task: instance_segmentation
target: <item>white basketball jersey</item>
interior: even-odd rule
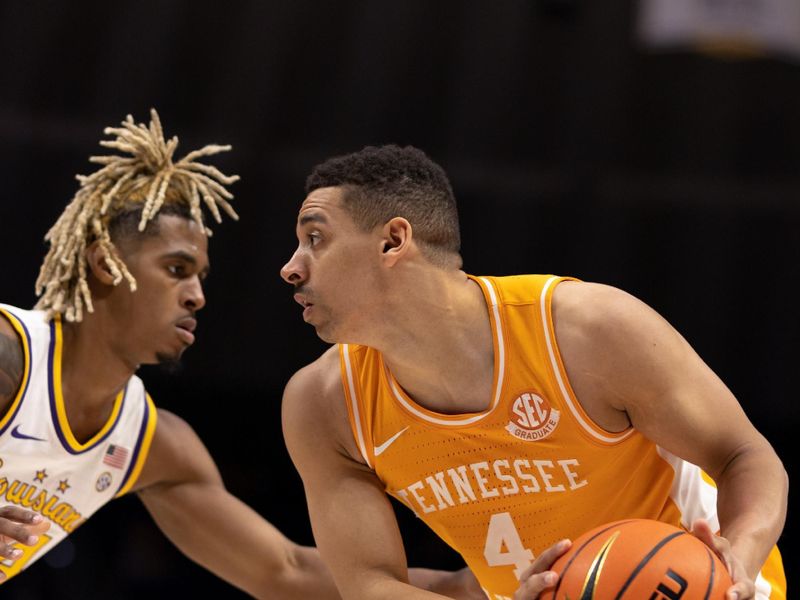
[[[0,561],[0,569],[9,578],[37,560],[73,531],[108,501],[129,491],[140,473],[146,458],[156,425],[156,410],[140,379],[133,375],[117,397],[107,423],[88,441],[81,443],[74,436],[68,424],[61,387],[62,327],[58,317],[48,322],[43,311],[28,311],[0,304],[0,312],[11,322],[23,343],[25,362],[21,387],[5,414],[0,419],[0,506],[12,504],[38,513],[50,521],[50,529],[40,536],[36,546],[15,545],[24,553],[16,562]]]

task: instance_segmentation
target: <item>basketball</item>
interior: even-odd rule
[[[540,597],[549,600],[561,600],[645,598],[660,600],[704,600],[723,599],[725,591],[733,584],[723,563],[709,547],[685,530],[656,520],[632,519],[608,523],[585,533],[573,541],[572,547],[554,563],[552,569],[560,574],[559,582],[554,588],[543,593]]]

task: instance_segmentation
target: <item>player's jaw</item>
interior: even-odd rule
[[[331,335],[332,323],[332,318],[330,307],[324,304],[318,296],[306,285],[296,287],[293,299],[303,308],[302,317],[305,322],[314,327],[319,337],[327,342],[334,343],[333,336]]]
[[[142,363],[169,365],[178,363],[184,351],[195,342],[195,334],[198,322],[193,314],[186,314],[162,324],[157,331],[153,331],[152,335],[148,335],[150,349],[149,358]]]

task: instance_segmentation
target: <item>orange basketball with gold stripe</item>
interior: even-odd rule
[[[552,569],[561,575],[558,585],[539,597],[548,600],[679,600],[721,600],[732,582],[724,564],[703,542],[684,530],[663,522],[645,519],[631,519],[606,524],[589,531],[577,538],[568,552],[557,560]]]

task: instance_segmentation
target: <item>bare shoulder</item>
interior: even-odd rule
[[[361,459],[349,429],[348,416],[341,376],[340,362],[338,346],[332,346],[316,360],[295,373],[286,385],[283,397],[282,412],[283,428],[288,448],[294,459],[306,442],[310,442],[326,444],[357,460]]]
[[[5,316],[0,313],[0,416],[16,394],[21,384],[24,367],[24,358],[22,344],[15,330]]]
[[[685,342],[666,320],[647,304],[625,291],[603,284],[567,281],[558,285],[553,293],[552,312],[557,341],[562,351],[593,354],[619,358],[645,351],[666,351]]]
[[[0,334],[15,337],[16,333],[10,322],[8,320],[6,316],[0,311]]]
[[[652,318],[660,319],[655,311],[636,297],[618,288],[600,283],[565,281],[557,286],[553,294],[552,310],[555,320],[563,321],[563,325],[578,326],[598,333],[605,331],[611,332],[618,331],[620,326],[636,329],[637,324],[646,325]]]
[[[283,397],[283,409],[284,419],[302,419],[304,414],[313,413],[331,415],[338,411],[339,407],[344,405],[344,392],[342,385],[339,364],[339,351],[338,346],[333,346],[313,362],[307,365],[295,373],[286,385]]]
[[[197,435],[189,424],[182,418],[176,414],[162,408],[157,408],[158,420],[155,434],[154,435],[153,446],[157,443],[160,447],[179,448],[183,446],[186,442],[198,437]]]
[[[284,405],[288,399],[290,404],[295,397],[312,395],[320,405],[324,406],[344,398],[340,375],[339,351],[338,346],[332,346],[317,359],[296,372],[289,381],[286,386],[284,398]]]
[[[172,483],[199,479],[218,480],[219,474],[203,443],[192,427],[184,419],[169,411],[159,408],[157,424],[148,456],[141,475],[134,488],[137,492],[160,483]]]
[[[552,312],[557,345],[571,385],[581,405],[594,421],[608,431],[622,431],[630,425],[632,403],[639,403],[648,398],[655,398],[664,390],[664,382],[673,379],[674,375],[686,362],[685,356],[690,350],[685,341],[656,311],[629,293],[608,285],[580,282],[563,282],[556,287],[553,297]]]

